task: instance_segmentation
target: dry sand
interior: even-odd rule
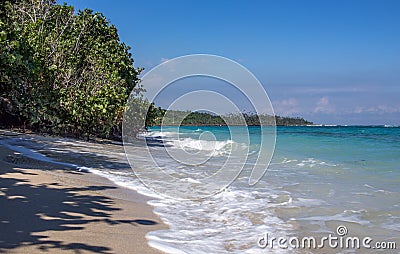
[[[162,253],[148,246],[145,236],[148,231],[168,228],[152,211],[152,207],[146,204],[147,198],[131,190],[118,187],[106,179],[89,173],[74,172],[70,169],[64,169],[52,164],[36,161],[27,158],[25,163],[13,164],[12,158],[18,153],[0,146],[0,253],[144,253]]]

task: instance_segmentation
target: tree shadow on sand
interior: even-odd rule
[[[62,241],[50,240],[45,233],[47,231],[71,231],[84,229],[89,223],[103,221],[111,226],[117,224],[126,223],[134,225],[153,225],[157,223],[149,220],[116,220],[112,218],[112,213],[122,209],[115,206],[113,200],[107,197],[97,193],[92,194],[88,191],[98,191],[117,188],[110,186],[63,187],[56,183],[35,185],[27,181],[7,176],[7,178],[0,178],[0,253],[4,253],[21,246],[35,246],[39,252],[53,250],[72,250],[79,254],[82,251],[87,251],[95,253],[113,253],[113,250],[105,246],[95,246],[84,243],[85,239],[82,236],[82,242],[67,243]],[[27,174],[22,170],[14,170],[11,172],[17,172],[23,174]]]

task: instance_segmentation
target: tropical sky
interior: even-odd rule
[[[144,73],[166,60],[185,55],[198,53],[219,55],[235,60],[250,70],[260,81],[267,91],[276,113],[285,116],[301,116],[316,123],[327,124],[377,124],[400,125],[400,1],[394,0],[330,0],[287,0],[265,1],[201,0],[161,1],[143,0],[139,1],[125,0],[114,1],[98,0],[67,0],[67,4],[73,5],[78,9],[88,8],[105,14],[118,29],[122,41],[131,46],[136,67],[144,67]]]

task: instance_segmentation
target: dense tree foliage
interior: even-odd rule
[[[108,22],[105,16],[86,9],[77,13],[72,6],[58,5],[55,0],[16,0],[0,2],[0,98],[1,102],[0,117],[1,125],[17,125],[57,134],[72,134],[80,137],[92,135],[108,137],[119,132],[126,101],[132,89],[138,94],[143,90],[139,85],[138,76],[141,70],[133,68],[133,60],[129,52],[130,48],[120,41],[116,28]]]
[[[243,125],[245,120],[245,124],[251,126],[258,126],[262,123],[264,125],[271,125],[275,124],[279,126],[306,125],[314,124],[302,118],[287,117],[264,115],[259,115],[251,113],[241,113],[224,115],[223,117],[205,112],[196,112],[172,110],[167,111],[157,107],[156,109],[152,114],[158,117],[153,117],[154,120],[147,125],[196,125],[228,125]],[[241,122],[240,118],[245,119]]]

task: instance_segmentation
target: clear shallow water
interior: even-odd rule
[[[267,232],[272,237],[307,236],[322,237],[335,231],[338,224],[347,226],[349,236],[370,236],[376,241],[396,241],[399,249],[400,226],[400,127],[278,127],[276,148],[274,156],[267,173],[256,186],[248,186],[249,167],[245,167],[244,171],[232,185],[224,191],[210,198],[199,201],[179,201],[163,198],[149,201],[155,208],[155,212],[170,226],[169,230],[151,232],[147,235],[150,245],[170,253],[292,253],[296,251],[277,248],[261,250],[257,245],[258,238]],[[161,133],[159,128],[153,128],[147,136],[160,137],[173,149],[178,150],[182,148],[189,153],[213,157],[207,163],[194,167],[180,164],[169,157],[162,146],[151,147],[159,162],[172,174],[190,173],[194,182],[197,177],[211,174],[228,155],[231,149],[242,149],[248,145],[250,158],[257,152],[259,140],[257,127],[249,127],[251,143],[246,145],[246,138],[236,134],[233,140],[226,127],[168,127]],[[35,150],[49,157],[82,166],[90,167],[93,172],[109,178],[118,184],[137,190],[143,194],[158,197],[158,195],[146,189],[134,175],[127,162],[121,145],[112,144],[104,145],[68,140],[28,140],[14,138],[2,141],[10,145]],[[137,155],[139,167],[143,147],[137,147]],[[233,127],[232,131],[239,133],[244,132],[244,127]],[[210,135],[200,135],[205,132],[212,133],[218,141],[213,143]],[[371,250],[356,250],[360,253],[375,253]],[[320,253],[330,253],[330,249],[323,249]],[[341,250],[331,250],[333,254]],[[252,164],[251,158],[247,163]]]
[[[166,246],[190,253],[260,253],[257,243],[258,237],[266,232],[276,237],[299,236],[326,236],[331,232],[336,232],[336,227],[343,224],[348,227],[349,236],[369,236],[377,240],[400,240],[400,128],[372,127],[278,127],[276,149],[268,172],[256,186],[248,186],[249,170],[245,169],[236,181],[225,191],[205,201],[196,201],[178,202],[171,200],[158,200],[151,203],[156,207],[155,211],[171,226],[170,230],[153,232],[149,234],[150,243],[162,249]],[[243,144],[243,140],[232,140],[226,128],[220,127],[173,127],[164,128],[162,134],[158,128],[153,128],[150,136],[158,136],[178,147],[197,149],[202,148],[196,141],[202,131],[212,132],[220,143],[215,156],[222,155],[217,152],[232,143]],[[256,151],[259,137],[257,127],[248,127],[251,134],[250,154]],[[277,248],[269,251],[276,252],[288,252]],[[241,131],[242,127],[233,127],[233,131]]]

